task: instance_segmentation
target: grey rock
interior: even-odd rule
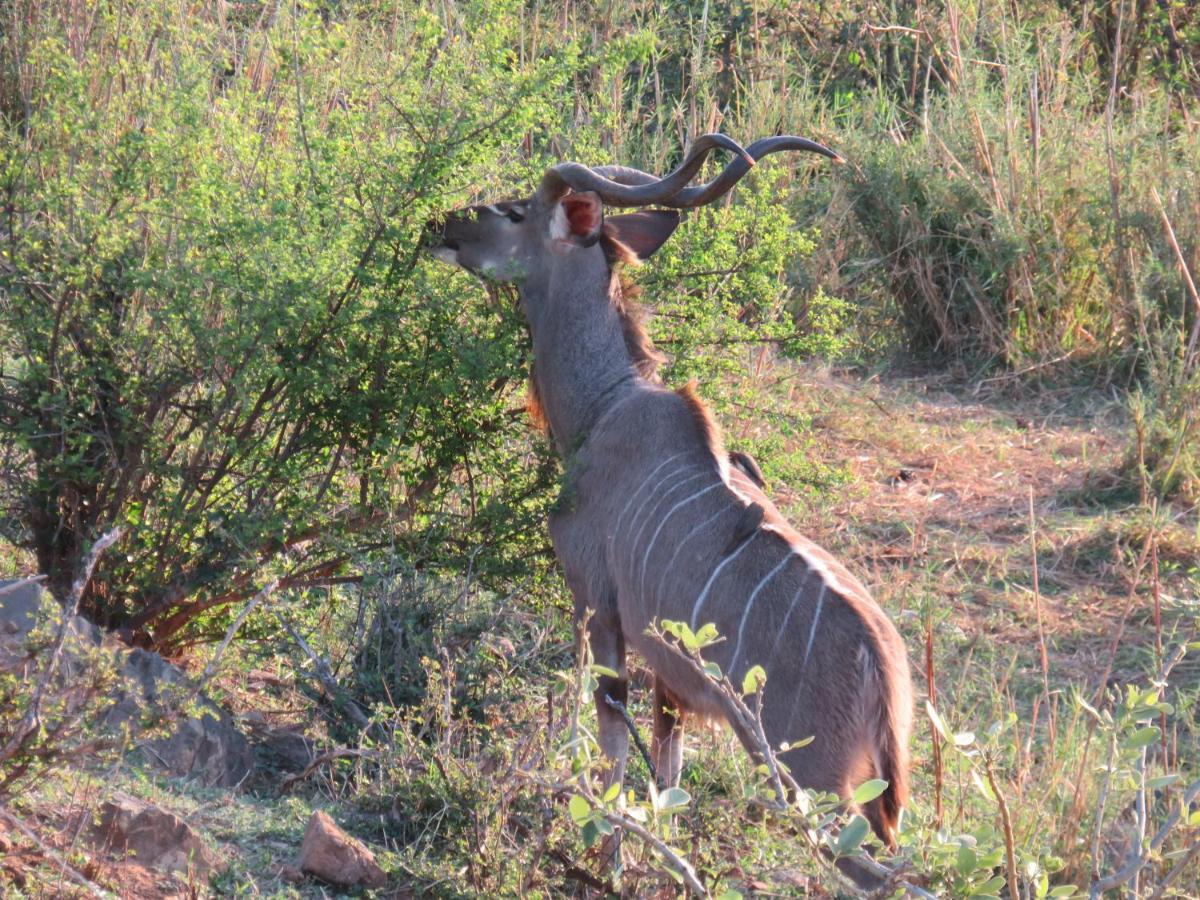
[[[147,757],[173,775],[193,778],[208,786],[238,786],[251,772],[255,763],[252,747],[236,726],[232,716],[204,696],[197,698],[188,714],[178,714],[167,736],[144,741]],[[141,649],[130,649],[114,640],[104,640],[99,628],[78,615],[72,620],[62,659],[59,683],[65,688],[87,663],[90,652],[101,646],[120,657],[117,662],[122,681],[101,721],[111,728],[127,724],[135,730],[148,708],[157,712],[169,707],[172,694],[187,692],[184,673],[158,655]],[[14,582],[0,581],[0,666],[22,656],[24,640],[45,615],[59,609],[39,585],[24,585],[5,593],[4,587]]]

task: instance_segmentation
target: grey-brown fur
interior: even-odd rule
[[[601,747],[613,762],[610,779],[622,779],[627,751],[626,726],[603,698],[627,699],[627,651],[641,653],[656,676],[654,753],[661,778],[673,785],[680,776],[683,720],[690,714],[728,721],[722,698],[709,682],[647,635],[647,628],[663,619],[715,624],[725,640],[705,652],[737,681],[755,663],[765,668],[764,719],[768,740],[775,746],[813,736],[813,743],[782,756],[799,784],[849,797],[856,785],[873,776],[887,779],[890,788],[863,810],[881,839],[891,846],[906,797],[912,687],[903,642],[889,620],[845,567],[796,532],[778,512],[753,476],[730,462],[711,417],[691,390],[672,391],[645,374],[627,332],[630,316],[612,261],[631,251],[644,258],[668,237],[675,223],[648,214],[601,219],[600,202],[633,205],[629,195],[568,165],[551,170],[537,196],[515,204],[476,208],[440,224],[441,242],[434,253],[483,275],[516,282],[532,335],[535,388],[555,443],[570,463],[565,507],[551,517],[550,532],[580,619],[591,608],[589,640],[596,662],[619,673],[602,679],[596,697]],[[597,170],[639,187],[639,204],[653,185],[644,172]],[[755,158],[780,146],[788,138],[756,143],[743,152]],[[687,189],[705,202],[713,191],[707,187]],[[505,213],[514,205],[522,211],[519,223]],[[664,202],[684,206],[673,193]]]

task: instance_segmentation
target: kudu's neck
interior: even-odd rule
[[[541,404],[560,455],[566,456],[579,446],[600,416],[631,389],[639,373],[625,341],[623,325],[618,307],[620,284],[599,246],[591,252],[577,254],[585,258],[564,260],[541,279],[532,279],[520,289],[531,331],[534,362],[533,376]]]

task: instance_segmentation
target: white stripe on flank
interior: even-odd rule
[[[642,535],[655,520],[657,511],[662,504],[681,489],[701,478],[711,475],[711,472],[699,471],[671,486],[654,505],[650,508],[650,512],[641,526],[636,530],[630,543],[632,555],[636,554],[636,549],[639,545]],[[636,561],[631,559],[632,564],[636,566]]]
[[[675,503],[666,513],[654,533],[644,554],[641,567],[639,581],[639,593],[643,601],[645,600],[644,591],[644,580],[649,557],[658,538],[666,524],[676,511],[685,505],[721,486],[719,482],[693,493],[688,497]]]
[[[742,508],[731,504],[722,506],[719,510],[691,529],[684,537],[677,546],[661,575],[655,591],[655,611],[652,620],[657,619],[661,604],[661,600],[664,584],[668,575],[672,572],[675,562],[679,554],[692,538],[715,520],[729,511]]]
[[[660,499],[657,495],[664,484],[669,484],[681,475],[687,476],[683,479],[684,483],[696,475],[687,475],[693,468],[685,463],[665,475],[650,489],[649,493],[637,507],[629,519],[624,532],[631,538],[627,543],[631,567],[633,557],[636,552],[636,537],[646,526],[652,517],[646,513],[652,513]],[[671,485],[668,489],[668,493],[676,487],[678,483]]]
[[[610,535],[610,542],[619,528],[621,522],[636,497],[662,468],[688,451],[682,451],[679,453],[675,454],[662,462],[653,470],[630,496],[613,526],[613,531]]]
[[[757,596],[763,588],[795,555],[789,551],[780,562],[765,576],[758,583],[748,598],[738,629],[734,655],[728,667],[728,673],[731,678],[735,677],[736,667],[739,660],[744,627],[753,608]],[[761,662],[768,662],[766,659]]]
[[[815,612],[813,618],[803,663],[803,666],[806,666],[810,655],[825,596],[829,586],[823,582],[821,590],[819,594]]]
[[[690,626],[694,631],[697,626],[698,616],[710,589],[717,578],[727,565],[737,558],[740,554],[753,540],[760,533],[756,529],[739,545],[735,551],[724,559],[714,570],[697,599],[690,620]]]
[[[770,652],[767,657],[767,660],[773,660],[780,640],[786,632],[787,625],[796,606],[805,592],[805,584],[809,578],[816,570],[809,568],[802,577],[798,588],[795,594],[783,621],[778,630]],[[801,556],[801,562],[807,565]]]
[[[776,527],[770,524],[764,524],[761,529],[773,532],[783,537],[797,554],[801,556],[809,567],[820,573],[826,584],[842,595],[860,595],[861,591],[852,585],[848,584],[836,573],[829,570],[824,561],[810,554],[806,548],[795,543]]]

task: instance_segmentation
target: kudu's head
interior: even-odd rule
[[[680,220],[676,210],[702,206],[724,195],[762,156],[784,150],[814,151],[841,163],[841,158],[828,148],[803,138],[784,136],[761,139],[745,149],[723,134],[705,134],[696,139],[687,158],[673,173],[661,178],[639,170],[621,166],[587,167],[577,163],[563,163],[548,169],[537,192],[530,198],[469,207],[428,225],[430,251],[436,258],[459,266],[483,278],[522,285],[563,265],[581,264],[588,258],[603,259],[604,241],[615,242],[641,260],[647,258],[670,236]],[[717,148],[738,154],[715,179],[704,185],[687,187],[709,153]],[[604,207],[668,207],[605,218]]]

